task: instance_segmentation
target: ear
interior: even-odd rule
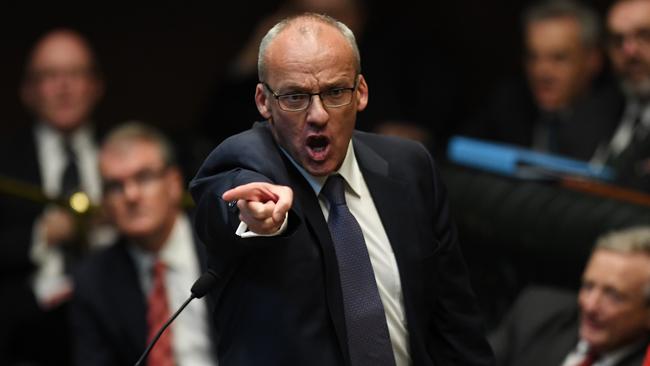
[[[255,94],[255,102],[258,110],[262,117],[266,119],[271,119],[270,100],[267,94],[264,89],[264,85],[262,83],[258,83],[256,87]]]
[[[363,75],[359,74],[359,80],[356,92],[357,104],[357,111],[363,111],[366,107],[368,103],[368,86]]]

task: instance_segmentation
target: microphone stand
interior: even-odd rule
[[[173,315],[158,331],[148,345],[146,349],[134,366],[140,366],[144,361],[148,355],[155,344],[163,333],[174,320],[195,297],[193,293]]]

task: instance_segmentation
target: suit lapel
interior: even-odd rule
[[[144,350],[147,340],[147,330],[145,297],[140,286],[140,281],[136,272],[135,265],[126,248],[126,243],[119,241],[115,258],[116,268],[123,268],[124,270],[116,271],[107,275],[112,279],[108,281],[109,288],[105,290],[110,292],[113,300],[116,313],[116,322],[120,325],[120,329],[126,332],[126,336],[129,344],[137,350]]]
[[[311,235],[315,238],[321,252],[322,262],[324,273],[326,296],[327,304],[334,329],[337,335],[340,349],[347,350],[346,335],[344,316],[342,306],[342,297],[336,256],[328,227],[321,210],[318,199],[311,187],[298,170],[293,167],[289,161],[286,161],[287,166],[291,166],[289,172],[290,180],[294,182],[294,209],[298,217],[304,218],[306,227]],[[347,353],[344,351],[344,357],[347,358]]]
[[[419,282],[416,274],[411,275],[411,270],[416,267],[412,261],[421,257],[417,243],[421,242],[418,236],[418,232],[414,216],[414,208],[409,205],[412,188],[406,183],[390,176],[388,163],[367,145],[358,139],[354,139],[355,154],[383,226],[393,251],[398,268],[403,296],[404,309],[410,335],[411,351],[412,355],[424,354],[425,346],[417,341],[424,339],[414,333],[420,328],[413,326],[423,321],[416,318],[415,304],[411,302],[420,296],[417,292],[418,287],[412,285]],[[417,363],[417,358],[412,359]]]
[[[378,155],[367,145],[355,138],[354,143],[356,156],[361,170],[391,245],[403,280],[406,274],[401,270],[406,267],[404,262],[410,257],[410,252],[417,253],[415,246],[407,244],[418,242],[415,220],[408,219],[413,215],[413,210],[409,205],[410,200],[405,197],[413,189],[404,182],[389,176],[389,167],[387,162]]]

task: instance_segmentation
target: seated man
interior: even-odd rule
[[[624,366],[641,365],[650,335],[650,226],[626,229],[603,236],[598,240],[586,267],[577,301],[575,294],[548,289],[531,289],[524,292],[499,328],[491,335],[490,339],[499,365],[590,366]]]
[[[606,142],[615,129],[619,114],[622,109],[622,97],[614,82],[602,74],[603,56],[599,45],[600,23],[597,13],[586,5],[582,5],[573,1],[553,0],[538,3],[528,8],[523,14],[524,76],[521,80],[502,82],[490,96],[485,107],[470,121],[464,133],[480,137],[519,145],[541,151],[559,154],[583,160],[589,160],[600,144]]]
[[[90,258],[79,270],[75,279],[77,285],[72,304],[72,325],[75,341],[75,361],[77,365],[134,365],[156,332],[189,295],[192,284],[206,268],[204,249],[193,236],[189,220],[182,210],[183,181],[169,142],[155,129],[136,123],[130,123],[119,127],[109,134],[100,151],[99,164],[104,186],[104,204],[108,214],[121,234],[121,239],[113,246]],[[162,336],[148,357],[148,365],[215,365],[215,350],[206,303],[201,300],[193,302]]]

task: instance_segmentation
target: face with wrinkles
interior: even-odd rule
[[[357,82],[357,87],[353,92],[351,104],[339,107],[326,107],[318,95],[312,96],[308,109],[300,111],[288,111],[281,109],[276,98],[262,83],[257,85],[255,98],[257,107],[263,117],[269,120],[275,139],[306,171],[315,176],[325,176],[337,170],[346,156],[347,149],[354,129],[357,112],[362,111],[367,106],[368,88],[363,75],[357,75],[353,50],[343,35],[331,25],[311,19],[302,18],[295,21],[280,32],[268,47],[265,55],[266,67],[266,80],[262,80],[277,95],[326,92],[340,88],[353,88]]]
[[[583,274],[583,281],[578,300],[581,312],[580,325],[580,337],[588,342],[593,349],[600,352],[606,352],[644,339],[650,330],[650,305],[647,298],[647,292],[650,285],[650,257],[640,253],[622,253],[604,249],[598,249],[592,255]]]

